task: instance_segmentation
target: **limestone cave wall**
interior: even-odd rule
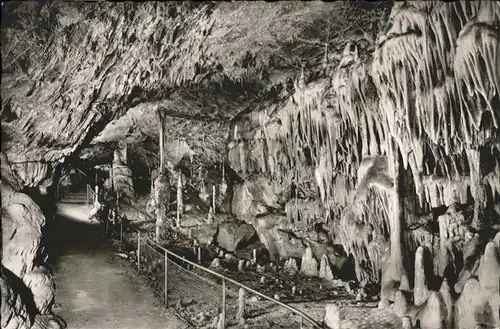
[[[261,216],[254,222],[263,242],[281,258],[303,253],[305,246],[319,242],[324,246],[340,244],[355,258],[358,278],[362,280],[381,279],[383,267],[399,242],[409,268],[417,246],[426,244],[431,251],[437,274],[448,274],[455,283],[462,269],[462,249],[478,236],[478,249],[483,248],[499,228],[500,174],[499,130],[500,100],[500,52],[499,33],[500,5],[495,2],[407,2],[394,5],[387,23],[375,38],[353,38],[346,47],[339,63],[324,66],[323,77],[309,80],[307,70],[296,80],[294,94],[282,102],[264,106],[235,120],[231,126],[228,157],[232,167],[245,180],[235,188],[232,210],[241,217]],[[402,233],[400,238],[392,237],[399,221]],[[322,251],[315,254],[319,260]]]

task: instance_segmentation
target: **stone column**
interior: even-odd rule
[[[170,199],[169,180],[166,172],[160,172],[157,177],[155,181],[155,190],[154,197],[156,209],[156,239],[158,243],[160,238],[161,233],[167,222],[167,216]]]

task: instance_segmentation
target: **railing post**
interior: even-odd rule
[[[225,278],[222,278],[222,328],[225,329],[226,315],[226,289]]]
[[[301,315],[300,320],[300,329],[303,329],[304,328],[303,324],[304,324],[303,318]]]
[[[168,306],[168,255],[166,249],[165,251],[165,278],[164,276],[165,284],[164,292],[165,304],[166,309]]]
[[[140,247],[141,241],[140,232],[137,233],[138,237],[137,242],[138,240],[137,253],[137,260],[138,272],[140,272],[140,258],[141,256],[140,251]]]
[[[120,245],[122,245],[123,241],[123,217],[120,217]]]

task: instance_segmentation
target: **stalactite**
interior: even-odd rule
[[[430,211],[432,207],[468,202],[467,191],[468,187],[477,205],[483,207],[485,188],[490,187],[492,193],[500,194],[499,165],[483,178],[480,172],[481,165],[478,148],[487,142],[495,144],[498,137],[498,110],[492,107],[499,102],[500,54],[498,32],[490,28],[499,22],[500,6],[495,3],[429,3],[396,4],[391,16],[392,23],[380,38],[372,54],[361,54],[356,45],[345,47],[344,57],[331,78],[300,85],[292,97],[275,111],[272,118],[279,118],[280,125],[271,122],[269,115],[263,111],[258,118],[261,129],[253,136],[259,150],[254,155],[264,174],[278,181],[301,182],[312,169],[322,207],[320,218],[328,208],[335,223],[341,222],[340,237],[347,251],[370,268],[362,270],[376,277],[382,269],[384,239],[400,230],[395,224],[397,207],[390,204],[390,192],[369,188],[365,200],[352,204],[360,183],[358,170],[363,160],[370,156],[387,156],[401,154],[402,169],[389,161],[389,171],[400,173],[411,169],[414,188],[421,207]],[[417,245],[429,239],[425,231],[414,229],[408,238],[391,238],[391,247],[396,244],[413,252]],[[251,172],[251,155],[246,151],[236,126],[232,150],[237,152],[243,173]],[[306,222],[310,217],[301,203],[295,201],[286,207],[288,220],[295,225],[300,217]],[[491,125],[480,126],[487,110],[491,113]],[[376,245],[367,241],[369,235],[382,237]],[[312,164],[304,163],[306,150],[310,152]]]

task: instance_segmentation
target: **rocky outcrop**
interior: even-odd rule
[[[52,307],[54,303],[55,297],[55,292],[56,288],[55,283],[52,277],[43,266],[37,266],[31,271],[27,273],[23,277],[23,281],[26,285],[32,292],[35,304],[40,314],[50,314],[52,311]]]
[[[1,186],[2,202],[2,328],[30,328],[35,315],[50,313],[54,299],[55,289],[54,281],[44,268],[38,266],[42,260],[40,246],[42,238],[42,228],[45,224],[45,218],[39,207],[28,195],[19,192],[22,183],[10,166],[6,157],[2,153],[2,182]],[[3,273],[9,274],[8,279]]]
[[[10,329],[18,329],[31,328],[34,315],[29,313],[28,308],[25,301],[22,297],[19,292],[13,289],[12,284],[4,274],[5,269],[2,267],[0,282],[1,294],[0,315],[1,313],[1,328]]]
[[[240,248],[244,248],[251,243],[257,240],[256,232],[253,226],[249,224],[243,223],[237,223],[233,222],[231,223],[223,223],[218,226],[218,231],[216,241],[217,245],[228,251],[233,252]]]
[[[285,218],[277,216],[270,215],[264,217],[254,218],[253,224],[259,237],[259,239],[266,247],[270,255],[272,260],[281,259],[286,259],[292,257],[301,258],[305,250],[304,242],[294,234],[294,232],[289,230]]]
[[[32,271],[34,268],[42,236],[41,228],[45,223],[45,218],[40,209],[30,197],[25,194],[17,192],[12,189],[7,185],[2,182],[2,237],[3,241],[2,252],[2,264],[17,276],[21,278],[28,272]]]

